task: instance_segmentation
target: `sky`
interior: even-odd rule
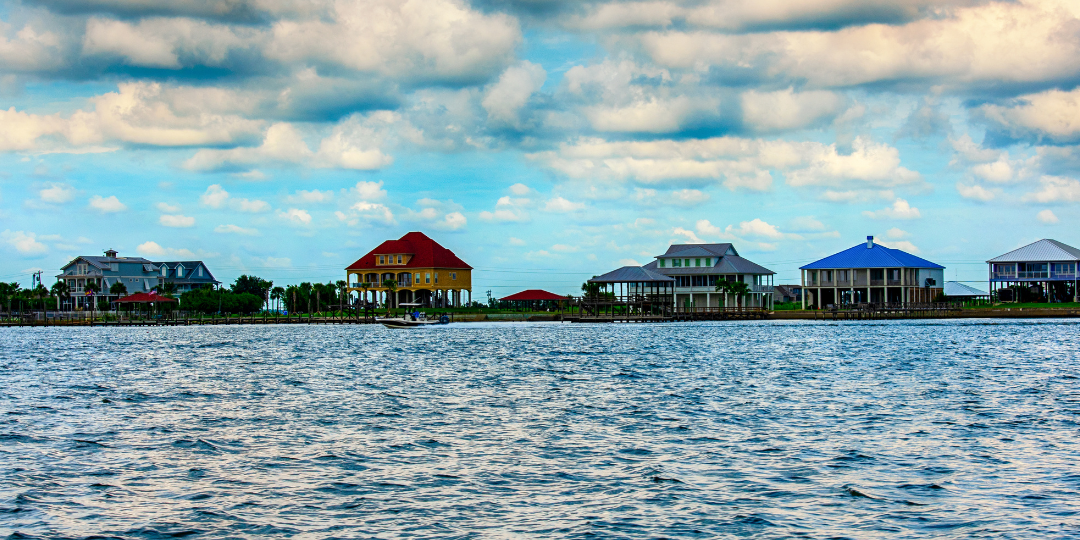
[[[626,265],[647,263],[673,243],[732,242],[742,256],[776,271],[776,283],[798,283],[799,266],[865,241],[866,235],[946,266],[946,278],[985,287],[987,259],[1044,237],[1080,247],[1080,3],[1074,0],[956,1],[898,0],[171,0],[27,0],[0,2],[0,279],[30,285],[30,273],[42,269],[48,285],[71,258],[113,250],[154,260],[202,260],[226,285],[245,272],[282,284],[345,279],[344,268],[383,241],[414,230],[425,232],[474,267],[473,298],[498,297],[531,287],[572,294],[586,278]]]

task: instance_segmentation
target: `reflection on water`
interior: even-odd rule
[[[1059,538],[1080,534],[1078,323],[1057,321],[985,323],[909,321],[837,324],[797,322],[670,325],[463,324],[403,331],[371,326],[320,326],[129,329],[4,329],[0,350],[0,532],[13,537],[234,538],[477,537],[750,537]]]

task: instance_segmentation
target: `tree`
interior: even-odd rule
[[[49,291],[43,284],[39,283],[33,290],[33,294],[34,298],[38,299],[39,303],[44,310],[44,299],[49,296]]]
[[[587,298],[595,298],[599,296],[601,291],[602,286],[600,283],[588,282],[588,281],[582,284],[581,289],[584,294],[583,296]]]
[[[110,285],[109,292],[110,294],[118,296],[126,296],[128,292],[127,288],[122,282],[118,281],[111,286]]]
[[[57,308],[59,311],[61,304],[61,300],[70,296],[70,288],[65,281],[59,280],[51,287],[51,294],[57,298]]]
[[[256,276],[248,276],[247,274],[239,276],[231,287],[232,293],[249,293],[263,299],[264,303],[268,301],[269,293],[273,286],[273,281],[264,280]]]
[[[177,291],[177,286],[175,282],[169,282],[167,281],[160,286],[161,294],[167,297],[173,297]]]
[[[235,293],[227,289],[213,289],[205,287],[185,292],[181,297],[181,302],[187,310],[206,313],[220,312],[229,313],[251,313],[259,311],[264,302],[262,298],[250,293]]]
[[[347,293],[348,283],[344,280],[338,280],[335,284],[337,289],[338,295],[339,311],[343,311],[345,300]]]
[[[285,289],[279,286],[271,289],[270,294],[270,298],[275,301],[275,310],[280,312],[280,302],[285,296]]]
[[[394,279],[388,278],[382,282],[382,286],[388,290],[387,303],[387,308],[390,309],[396,306],[396,297],[397,283]]]
[[[748,284],[742,281],[735,281],[719,280],[716,285],[715,290],[735,295],[736,297],[738,307],[742,308],[742,298],[751,291]]]

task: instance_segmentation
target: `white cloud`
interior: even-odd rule
[[[166,248],[153,241],[148,241],[136,246],[136,252],[140,255],[146,257],[163,259],[180,259],[184,260],[212,258],[217,256],[217,253],[208,253],[201,250],[195,252],[186,248]]]
[[[585,209],[585,204],[580,202],[573,202],[561,197],[555,197],[545,202],[544,209],[546,212],[559,213],[569,213],[579,211]]]
[[[801,216],[790,219],[788,229],[799,232],[818,232],[827,230],[826,225],[812,216]]]
[[[1080,87],[1071,91],[1049,90],[1039,93],[1022,96],[1016,99],[1016,103],[1008,106],[990,104],[982,106],[980,110],[984,117],[1014,138],[1069,142],[1080,138]]]
[[[864,85],[871,83],[900,84],[911,81],[930,81],[934,84],[949,83],[954,85],[1057,80],[1080,69],[1080,41],[1066,37],[1080,15],[1070,0],[1047,0],[1018,2],[979,2],[969,6],[933,12],[938,14],[897,25],[872,24],[847,26],[837,30],[776,31],[745,34],[714,33],[700,30],[645,32],[639,38],[647,53],[663,67],[705,70],[710,68],[755,73],[773,80],[803,81],[811,88]],[[820,6],[807,2],[809,10]]]
[[[230,199],[230,207],[241,212],[252,213],[259,213],[269,211],[271,208],[267,202],[260,200],[251,200],[242,198],[240,199]]]
[[[305,190],[298,190],[297,192],[285,198],[285,202],[289,204],[318,204],[330,202],[334,197],[333,191]]]
[[[671,243],[689,243],[700,244],[705,242],[701,239],[692,231],[679,227],[675,227],[672,231],[673,237],[682,237],[677,240],[673,239]]]
[[[546,79],[546,71],[539,65],[526,61],[522,61],[517,65],[509,68],[501,74],[497,82],[489,87],[481,103],[491,121],[519,129],[522,127],[520,113],[532,95],[542,87]]]
[[[1041,210],[1037,215],[1037,219],[1041,222],[1047,224],[1055,224],[1059,222],[1059,218],[1049,209]]]
[[[90,197],[89,204],[90,207],[102,213],[115,213],[127,210],[127,206],[120,202],[116,196],[103,197],[97,195]]]
[[[1059,203],[1080,202],[1080,181],[1071,178],[1052,176],[1042,176],[1039,181],[1041,188],[1039,191],[1027,193],[1022,197],[1022,201],[1027,202],[1050,203]]]
[[[387,197],[387,193],[383,186],[383,182],[360,181],[354,186],[345,192],[348,197],[365,201],[379,201],[383,200]]]
[[[182,210],[181,206],[167,203],[163,202],[156,203],[156,208],[160,211],[164,213],[170,213],[175,214],[181,212]]]
[[[452,212],[445,215],[442,220],[436,227],[446,230],[458,230],[464,228],[468,222],[466,218],[461,212]]]
[[[811,141],[795,142],[728,137],[706,139],[609,142],[601,139],[582,138],[571,144],[561,144],[558,150],[526,155],[571,178],[590,180],[629,180],[647,184],[678,183],[700,179],[718,180],[730,189],[766,190],[773,184],[769,170],[783,171],[790,185],[822,187],[846,186],[861,189],[879,189],[905,185],[922,185],[921,174],[900,166],[899,152],[895,148],[860,138],[853,140],[851,154],[841,154],[835,146]]]
[[[635,188],[633,197],[640,204],[650,206],[671,206],[692,207],[701,205],[710,200],[711,196],[703,191],[695,189],[684,189],[667,192],[659,192],[655,189],[643,188]]]
[[[880,244],[893,249],[897,249],[914,254],[918,254],[922,251],[918,247],[911,242],[906,240],[892,240],[887,242],[878,242]]]
[[[510,237],[508,240],[509,245],[516,246],[523,246],[527,244],[524,240],[514,237]]]
[[[725,230],[727,234],[739,237],[762,237],[772,239],[781,239],[787,237],[784,233],[780,232],[778,228],[758,218],[752,220],[740,222],[739,227],[727,226]]]
[[[200,197],[201,204],[210,208],[218,209],[223,207],[229,197],[229,193],[222,188],[220,184],[214,184],[209,186],[206,190]]]
[[[260,234],[258,230],[253,228],[246,228],[231,224],[218,225],[214,230],[214,232],[224,234],[234,234],[252,236],[257,236]]]
[[[312,218],[308,212],[302,209],[290,208],[290,209],[278,212],[278,217],[297,225],[310,225]]]
[[[195,226],[195,218],[193,217],[176,214],[177,215],[169,214],[164,214],[159,217],[159,222],[162,226],[177,228],[187,228]]]
[[[48,183],[38,192],[40,200],[46,203],[57,204],[62,204],[71,201],[75,196],[76,190],[69,185],[61,183]]]
[[[517,183],[509,187],[510,193],[516,196],[520,197],[528,195],[532,192],[532,189],[525,185],[521,183]]]
[[[897,198],[891,207],[886,208],[876,211],[865,211],[862,215],[875,219],[900,219],[904,220],[921,218],[921,213],[917,208],[913,207],[904,199]]]
[[[530,218],[525,208],[532,204],[531,199],[523,198],[512,198],[509,196],[505,196],[498,199],[494,211],[482,211],[478,214],[480,219],[485,221],[504,222],[524,222],[529,220]]]
[[[962,197],[979,201],[986,202],[995,198],[995,194],[994,192],[976,184],[977,185],[965,185],[959,182],[955,185],[957,191]]]
[[[896,227],[894,227],[886,231],[886,236],[891,239],[896,240],[902,239],[908,237],[909,233]]]
[[[1007,155],[1003,155],[1001,159],[993,162],[978,164],[971,167],[971,172],[977,177],[989,182],[998,183],[1005,183],[1014,179],[1014,171],[1012,166],[1007,158]]]
[[[28,256],[43,256],[49,252],[49,248],[44,244],[38,241],[35,234],[31,232],[5,230],[0,235],[0,240],[12,247],[21,254]]]
[[[746,91],[741,97],[743,120],[744,124],[755,131],[762,132],[782,131],[807,127],[821,120],[833,118],[842,111],[845,101],[841,96],[829,91],[810,91],[797,93],[790,87],[786,90],[771,92]]]

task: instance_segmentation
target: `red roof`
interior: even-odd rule
[[[173,298],[170,298],[158,295],[155,293],[147,293],[140,292],[121,298],[116,301],[121,303],[130,302],[176,302],[177,300]]]
[[[421,232],[410,232],[397,240],[387,240],[349,266],[345,270],[380,269],[423,268],[471,269],[473,268],[456,256],[453,252],[445,248]],[[400,254],[412,256],[408,263],[400,265],[377,265],[377,255],[392,255]]]
[[[565,300],[568,298],[547,291],[536,289],[527,290],[502,298],[503,301],[560,301]]]

